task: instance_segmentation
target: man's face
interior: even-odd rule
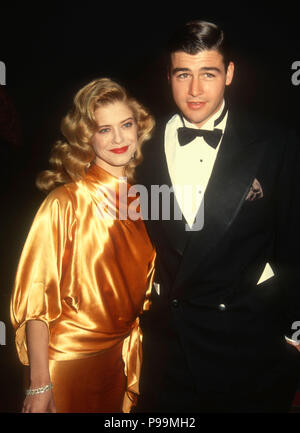
[[[231,83],[234,71],[234,64],[230,62],[226,72],[222,55],[217,50],[204,50],[194,55],[190,55],[181,51],[176,52],[171,55],[171,68],[169,78],[171,85],[173,97],[176,104],[185,117],[189,121],[199,128],[219,109],[222,103],[225,89],[225,87]]]

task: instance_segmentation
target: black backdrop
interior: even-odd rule
[[[43,197],[35,188],[34,181],[37,172],[47,167],[50,145],[58,138],[60,120],[70,105],[75,91],[91,79],[102,76],[112,77],[120,81],[158,117],[170,111],[170,98],[162,58],[162,49],[171,31],[179,24],[191,19],[203,19],[218,23],[234,43],[236,70],[234,82],[229,90],[229,98],[239,107],[248,109],[264,116],[274,118],[285,126],[300,129],[298,109],[300,101],[300,85],[292,84],[292,63],[300,60],[299,25],[296,4],[290,3],[283,6],[276,3],[271,7],[261,2],[256,6],[252,1],[234,4],[212,2],[210,6],[202,6],[200,2],[160,2],[164,9],[160,12],[160,5],[147,2],[104,3],[84,2],[79,6],[40,3],[34,7],[24,3],[13,8],[7,5],[0,8],[0,60],[6,65],[6,85],[0,86],[0,90],[11,100],[16,113],[15,129],[20,130],[20,139],[13,143],[4,140],[0,143],[1,171],[1,202],[0,319],[6,326],[6,345],[0,346],[0,412],[15,412],[19,410],[22,397],[22,370],[17,360],[9,317],[9,302],[17,261],[33,216]]]

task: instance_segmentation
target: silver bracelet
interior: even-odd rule
[[[48,384],[42,387],[33,389],[27,389],[25,392],[26,396],[31,395],[41,394],[47,391],[52,389],[53,388],[53,384],[51,383]]]

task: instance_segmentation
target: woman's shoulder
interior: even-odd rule
[[[62,210],[70,207],[74,208],[76,200],[76,193],[77,187],[76,183],[71,182],[59,186],[50,191],[44,199],[42,206],[47,207],[53,208],[58,206]]]

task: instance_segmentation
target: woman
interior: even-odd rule
[[[150,135],[154,122],[149,113],[118,84],[105,78],[89,83],[76,94],[72,110],[62,121],[62,132],[67,141],[56,142],[50,161],[53,170],[42,171],[37,180],[37,187],[49,193],[36,215],[24,247],[18,268],[11,306],[11,318],[16,331],[16,344],[20,361],[29,367],[29,385],[22,412],[128,412],[136,400],[141,359],[141,337],[137,316],[147,305],[147,297],[152,281],[155,254],[141,219],[134,221],[124,217],[124,210],[134,198],[127,197],[126,193],[134,181],[134,168],[141,160],[141,145]]]

